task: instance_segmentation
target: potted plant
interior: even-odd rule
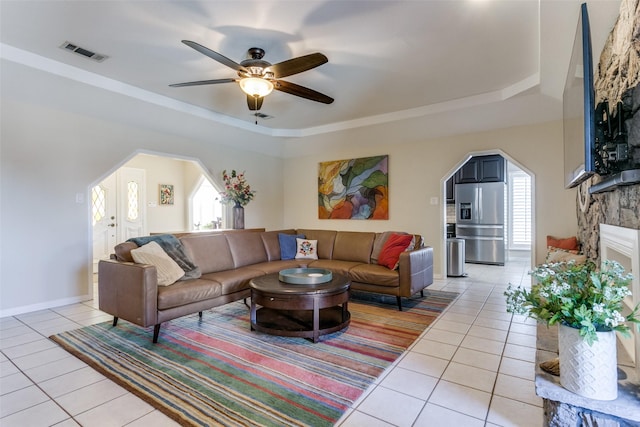
[[[225,190],[220,193],[221,202],[227,204],[234,203],[233,212],[233,229],[240,229],[244,228],[244,207],[255,197],[255,191],[251,190],[250,186],[246,181],[244,173],[238,173],[233,169],[229,175],[225,169],[222,173]]]
[[[525,315],[549,326],[559,324],[558,340],[560,363],[560,382],[567,389],[583,396],[603,400],[614,400],[617,396],[617,381],[616,330],[625,336],[630,336],[630,324],[640,322],[637,317],[638,305],[629,315],[623,316],[623,300],[632,294],[629,287],[633,277],[625,272],[623,267],[615,261],[605,260],[600,270],[592,261],[577,265],[574,261],[539,265],[531,274],[537,282],[529,290],[521,286],[509,285],[505,293],[508,312]]]

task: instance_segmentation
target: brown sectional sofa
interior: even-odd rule
[[[201,278],[179,281],[169,286],[158,286],[156,266],[134,263],[130,251],[138,246],[131,242],[120,243],[115,249],[114,259],[99,261],[99,309],[114,316],[114,327],[119,317],[143,327],[155,326],[153,341],[157,342],[161,323],[172,319],[202,311],[250,296],[249,281],[256,277],[289,268],[305,267],[324,268],[349,276],[352,289],[397,296],[398,308],[402,310],[401,297],[409,297],[433,283],[433,249],[418,244],[414,250],[401,253],[397,271],[378,265],[372,258],[374,246],[379,247],[381,240],[389,233],[354,232],[323,230],[292,229],[275,231],[222,232],[205,234],[186,234],[179,237],[186,253],[202,272]],[[307,239],[317,240],[318,260],[281,260],[278,233],[295,234],[304,234]]]

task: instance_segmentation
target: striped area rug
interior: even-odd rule
[[[425,290],[425,298],[404,299],[404,311],[398,312],[394,297],[372,297],[367,294],[357,295],[350,302],[351,322],[346,330],[322,337],[316,344],[302,338],[277,337],[249,330],[248,307],[241,302],[231,303],[204,313],[203,320],[196,315],[183,317],[163,324],[158,344],[151,344],[152,330],[121,321],[116,328],[107,322],[51,336],[53,340],[103,374],[143,399],[182,425],[263,426],[332,426],[366,389],[421,333],[457,297],[456,293]]]

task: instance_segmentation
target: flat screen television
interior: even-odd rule
[[[595,173],[595,94],[593,82],[593,63],[589,20],[586,2],[581,7],[570,63],[563,94],[563,131],[565,188],[571,188],[577,186]]]

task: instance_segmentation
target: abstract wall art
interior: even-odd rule
[[[388,155],[378,156],[345,160],[323,162],[319,163],[318,184],[318,210],[320,219],[388,219]]]

